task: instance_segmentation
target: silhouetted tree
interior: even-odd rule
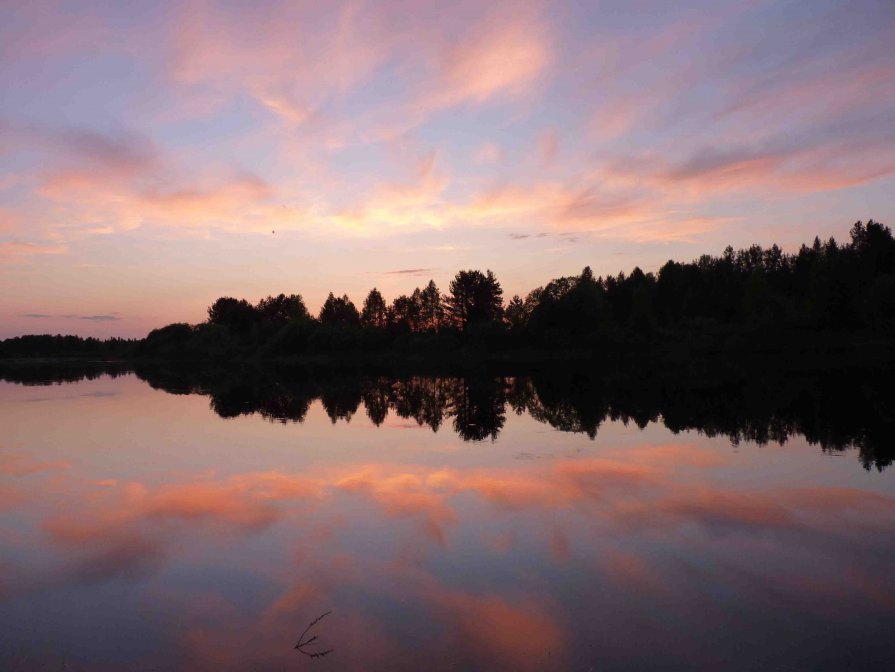
[[[459,271],[449,285],[449,293],[445,301],[447,311],[455,325],[464,330],[471,323],[480,321],[499,320],[502,315],[502,298],[503,290],[492,272],[488,270],[485,274],[475,270]]]
[[[419,309],[420,329],[428,331],[438,331],[442,326],[444,319],[444,308],[440,291],[434,281],[430,280],[426,286],[419,294]]]
[[[282,293],[275,297],[269,296],[260,300],[256,309],[263,319],[277,326],[281,326],[291,321],[305,319],[309,319],[310,315],[301,296],[296,293],[288,296]]]
[[[260,315],[258,310],[244,299],[237,299],[230,297],[223,297],[216,300],[208,310],[208,319],[209,323],[223,326],[237,332],[245,332],[258,322]]]
[[[150,332],[140,345],[141,354],[145,356],[177,358],[198,354],[194,351],[193,342],[195,331],[191,325],[183,323],[174,323]]]
[[[504,318],[509,328],[514,331],[522,329],[527,321],[525,311],[525,304],[518,295],[514,295],[508,303],[504,313]]]
[[[322,324],[336,325],[346,327],[359,325],[360,321],[360,316],[355,306],[350,300],[346,294],[341,297],[335,297],[331,291],[320,310],[319,319]]]
[[[384,299],[378,289],[372,288],[364,302],[360,318],[360,322],[364,327],[381,328],[387,326],[388,320],[388,310]]]
[[[605,297],[603,286],[594,278],[590,268],[586,267],[579,276],[559,278],[548,283],[537,295],[537,305],[533,308],[530,321],[532,331],[543,340],[565,344],[571,339],[593,335],[607,328],[611,318]]]
[[[420,315],[419,292],[417,291],[411,296],[402,295],[394,299],[389,309],[389,324],[392,329],[396,331],[412,332],[418,330],[418,326],[420,321]]]

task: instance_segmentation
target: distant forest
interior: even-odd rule
[[[762,342],[794,342],[820,334],[872,334],[888,338],[895,333],[895,241],[889,228],[872,220],[853,224],[848,244],[816,239],[790,255],[774,245],[766,249],[756,245],[736,251],[729,246],[720,256],[704,255],[689,263],[669,261],[653,274],[637,269],[616,276],[596,277],[588,266],[577,275],[557,278],[525,295],[505,299],[501,284],[491,271],[465,270],[458,272],[444,292],[433,282],[389,301],[374,287],[359,306],[347,296],[329,295],[317,316],[310,314],[300,294],[269,296],[255,303],[231,297],[218,298],[208,309],[207,319],[199,324],[174,323],[154,330],[143,340],[101,340],[71,336],[24,336],[0,342],[0,357],[128,357],[162,359],[284,358],[333,353],[408,353],[434,357],[457,351],[503,352],[508,351],[582,352],[695,340],[741,339],[755,337]]]

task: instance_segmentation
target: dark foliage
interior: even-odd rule
[[[208,342],[221,344],[229,356],[254,353],[276,356],[352,351],[414,352],[439,357],[453,350],[495,352],[527,348],[542,351],[602,352],[676,343],[712,347],[727,343],[786,348],[822,334],[890,334],[895,327],[895,242],[889,228],[872,221],[853,225],[849,244],[816,241],[789,255],[775,245],[766,249],[756,246],[737,251],[729,247],[718,257],[705,255],[690,263],[668,262],[656,273],[644,273],[640,268],[614,276],[596,277],[588,266],[579,275],[558,278],[530,292],[525,299],[515,295],[504,307],[502,287],[491,271],[464,270],[457,273],[444,296],[433,282],[387,304],[379,290],[369,292],[360,314],[347,296],[329,295],[316,321],[308,316],[300,297],[267,298],[256,306],[229,298],[219,299],[209,310],[209,324],[198,327],[193,337],[207,354],[222,352]],[[226,334],[204,334],[202,326],[223,325]],[[300,307],[291,311],[268,308],[292,300]],[[164,352],[152,345],[147,349],[161,357]],[[181,343],[180,352],[193,351]]]
[[[102,340],[90,337],[82,338],[77,336],[47,335],[26,335],[0,341],[0,358],[80,358],[113,359],[129,357],[134,352],[138,341],[116,338]]]
[[[718,351],[803,349],[808,344],[836,340],[855,350],[861,337],[891,343],[895,327],[895,241],[889,228],[872,221],[853,224],[848,244],[816,239],[790,255],[774,245],[766,249],[756,246],[736,251],[729,247],[718,257],[705,255],[690,263],[666,262],[657,273],[644,273],[640,268],[613,276],[596,277],[588,266],[578,275],[558,278],[529,292],[524,299],[515,295],[504,307],[502,287],[491,271],[458,271],[444,296],[434,282],[387,302],[377,289],[370,290],[360,313],[348,296],[328,295],[316,319],[309,314],[300,294],[268,296],[254,305],[243,299],[220,297],[208,310],[208,320],[198,325],[175,324],[152,331],[140,344],[113,339],[109,341],[57,336],[27,336],[0,342],[0,357],[127,356],[162,359],[225,359],[313,357],[323,353],[385,353],[435,358],[459,354],[534,351],[545,353],[596,353],[704,348]]]
[[[374,287],[365,299],[360,317],[360,322],[365,328],[380,329],[386,327],[388,322],[388,309],[385,301],[381,293]]]
[[[320,310],[319,319],[320,323],[324,325],[332,325],[344,328],[356,327],[360,325],[360,316],[354,304],[350,300],[346,294],[341,297],[335,297],[331,292]]]
[[[497,321],[501,319],[503,310],[502,303],[502,288],[490,269],[484,274],[476,270],[459,271],[449,285],[449,293],[445,300],[446,311],[454,325],[464,330],[471,324],[486,321]]]

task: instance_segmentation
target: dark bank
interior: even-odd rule
[[[476,366],[483,362],[532,365],[563,361],[647,360],[664,364],[702,358],[724,360],[778,356],[805,369],[857,363],[872,364],[895,361],[895,241],[889,228],[873,221],[854,223],[847,244],[816,239],[790,255],[776,245],[735,250],[729,247],[719,256],[704,255],[689,263],[668,262],[655,274],[636,269],[616,276],[596,277],[588,266],[578,275],[562,277],[505,302],[502,287],[492,271],[458,271],[444,295],[434,282],[387,302],[375,287],[358,308],[348,296],[329,295],[317,316],[310,314],[300,294],[269,296],[255,302],[222,296],[209,307],[206,321],[197,324],[175,323],[155,330],[138,340],[42,335],[24,336],[0,341],[0,359],[57,358],[206,361],[275,360],[314,365],[434,366],[455,364]]]

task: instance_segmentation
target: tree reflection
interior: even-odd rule
[[[455,380],[449,402],[449,414],[453,416],[453,425],[455,432],[467,441],[482,441],[489,438],[494,441],[505,423],[506,383],[505,379],[483,378],[465,378]]]
[[[362,398],[367,416],[374,425],[378,427],[384,422],[388,415],[390,403],[390,385],[388,379],[379,378],[372,381],[362,392]]]
[[[331,378],[319,388],[319,397],[326,412],[334,425],[339,419],[349,422],[360,406],[362,399],[362,388],[360,379],[352,378],[339,377]]]
[[[453,381],[447,378],[427,377],[409,377],[411,378],[393,380],[390,384],[391,388],[389,398],[397,415],[402,418],[415,420],[419,426],[429,426],[435,433],[441,427],[447,407],[450,403]]]
[[[362,404],[367,417],[376,427],[384,423],[390,412],[438,432],[447,420],[463,441],[495,440],[504,426],[507,409],[527,415],[560,431],[583,433],[595,439],[604,420],[631,422],[641,428],[658,421],[675,433],[692,429],[708,436],[727,436],[732,442],[781,443],[798,434],[829,452],[855,448],[864,467],[882,470],[895,458],[895,398],[887,371],[865,372],[842,371],[800,376],[789,373],[763,373],[685,376],[655,373],[638,376],[562,370],[536,372],[526,376],[477,375],[457,376],[392,376],[343,373],[321,375],[303,369],[139,367],[135,374],[153,387],[174,394],[199,394],[209,396],[211,409],[224,419],[256,413],[273,422],[303,422],[313,401],[320,401],[331,422],[350,421]],[[122,374],[121,368],[56,371],[44,367],[38,372],[25,368],[0,369],[0,378],[23,384],[42,384]]]

